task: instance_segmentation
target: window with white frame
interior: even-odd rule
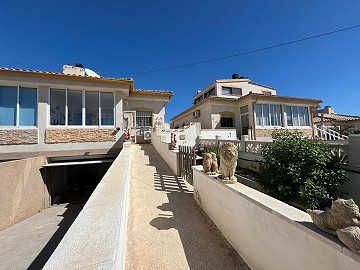
[[[136,127],[152,127],[152,112],[146,111],[136,111]]]
[[[33,88],[17,86],[0,86],[0,126],[36,126],[37,122],[37,89]]]
[[[280,105],[268,104],[256,104],[255,110],[256,114],[256,125],[259,126],[282,126]]]
[[[287,125],[290,126],[310,126],[309,112],[307,107],[297,106],[286,106],[287,121]]]
[[[114,126],[114,93],[110,92],[87,91],[62,89],[50,89],[50,125],[85,126]]]

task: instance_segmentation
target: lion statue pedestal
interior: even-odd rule
[[[228,142],[224,142],[220,147],[220,174],[222,174],[218,177],[224,182],[222,183],[232,184],[237,182],[237,178],[235,176],[235,171],[237,166],[238,154],[237,146],[235,144]]]

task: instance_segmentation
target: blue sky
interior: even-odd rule
[[[78,62],[106,77],[130,77],[134,79],[136,88],[149,89],[164,89],[174,91],[175,96],[167,106],[167,120],[191,105],[193,95],[216,79],[229,78],[235,73],[248,77],[255,82],[275,87],[279,95],[320,98],[325,102],[321,105],[333,105],[337,113],[360,115],[360,28],[296,44],[215,62],[167,71],[135,74],[140,72],[182,65],[257,49],[360,24],[360,1],[296,1],[238,1],[192,0],[174,1],[170,0],[146,1],[135,0],[121,1],[49,1],[14,1],[1,3],[0,30],[0,66],[44,70],[62,72],[62,64],[73,64]]]

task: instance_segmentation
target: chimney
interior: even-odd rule
[[[237,73],[233,73],[235,74],[232,74],[232,79],[239,79],[240,77],[241,76]]]
[[[335,107],[329,106],[325,106],[323,110],[324,113],[329,114],[334,114],[335,113],[334,108]]]
[[[63,65],[63,73],[67,75],[84,76],[85,76],[85,70],[82,66],[81,68],[82,65],[77,63],[75,67],[70,65]],[[77,66],[80,65],[81,65],[81,66]]]

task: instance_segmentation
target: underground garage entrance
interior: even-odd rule
[[[72,157],[70,158],[53,158],[49,160],[49,164],[45,165],[46,171],[46,183],[50,197],[51,205],[67,203],[86,203],[86,202],[115,159],[112,157],[93,157],[89,158],[79,157]]]

